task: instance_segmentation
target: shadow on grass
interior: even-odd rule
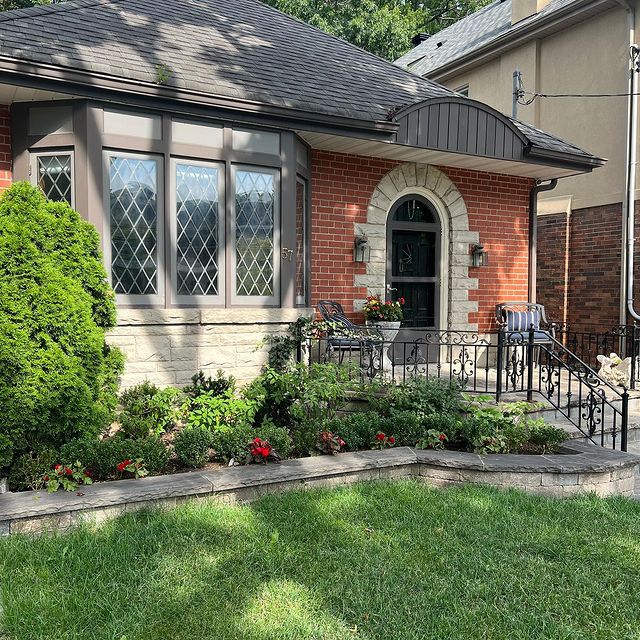
[[[96,531],[85,529],[60,538],[12,539],[0,545],[0,568],[6,632],[10,638],[222,639],[386,638],[633,638],[640,626],[638,603],[640,539],[637,529],[640,506],[625,500],[580,499],[560,502],[478,488],[434,491],[410,481],[359,485],[338,490],[307,491],[267,497],[249,507],[235,508],[211,504],[190,504],[171,512],[140,513],[120,519]]]

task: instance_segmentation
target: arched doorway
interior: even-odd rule
[[[404,298],[404,319],[402,329],[415,329],[436,330],[440,328],[440,276],[442,243],[441,239],[442,231],[439,216],[433,204],[421,195],[411,194],[402,197],[394,203],[389,213],[387,224],[387,253],[386,284],[394,299]],[[401,331],[397,339],[398,341],[412,340]]]

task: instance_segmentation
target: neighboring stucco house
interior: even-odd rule
[[[626,320],[623,266],[623,209],[625,186],[628,98],[630,24],[639,26],[634,0],[498,0],[426,39],[396,62],[400,66],[488,104],[506,114],[513,115],[513,72],[520,71],[526,100],[534,93],[557,94],[624,94],[614,97],[584,98],[537,98],[529,106],[517,105],[517,118],[573,141],[609,161],[601,171],[562,180],[555,189],[539,195],[537,295],[552,319],[607,328]],[[636,292],[640,283],[636,272]],[[636,265],[640,253],[636,248]]]
[[[279,331],[322,299],[338,300],[355,319],[368,293],[384,293],[388,284],[406,299],[407,323],[416,327],[487,331],[492,328],[495,302],[528,298],[530,192],[536,181],[589,172],[605,161],[570,144],[452,92],[252,0],[72,0],[66,3],[0,14],[0,147],[4,183],[29,178],[53,198],[66,199],[101,232],[107,269],[118,297],[119,320],[110,338],[127,354],[126,386],[148,377],[161,384],[184,384],[197,369],[223,369],[244,381],[257,373],[266,355],[255,346],[266,333]],[[371,249],[369,262],[354,261],[354,239],[366,235]],[[490,253],[489,267],[471,267],[471,250],[481,242]]]

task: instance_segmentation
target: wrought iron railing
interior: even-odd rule
[[[599,367],[597,356],[615,353],[623,359],[627,357],[631,358],[631,375],[630,388],[635,389],[640,380],[640,367],[638,367],[638,360],[640,356],[640,327],[633,325],[617,325],[608,327],[577,324],[554,324],[556,339],[596,371]]]
[[[384,379],[399,384],[417,377],[434,377],[458,382],[467,393],[492,394],[499,402],[504,395],[520,394],[530,401],[542,398],[584,436],[595,444],[627,450],[627,440],[629,395],[626,388],[618,388],[603,380],[591,366],[556,339],[549,337],[543,341],[537,340],[535,331],[483,334],[455,331],[402,330],[402,339],[388,340],[383,330],[376,335],[370,328],[361,336],[355,333],[346,337],[327,336],[310,339],[301,352],[312,361],[350,363],[354,372],[364,380]]]

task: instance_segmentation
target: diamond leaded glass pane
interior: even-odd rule
[[[68,153],[63,155],[41,155],[37,157],[37,175],[38,185],[45,195],[49,200],[66,202],[71,205],[72,182],[71,169],[71,157]]]
[[[180,163],[176,165],[177,249],[177,290],[179,295],[215,295],[219,294],[218,283],[218,275],[219,219],[218,215],[219,197],[218,191],[219,173],[218,168]]]
[[[148,295],[158,293],[158,255],[157,220],[158,216],[157,199],[157,161],[149,159],[114,156],[110,158],[109,174],[112,263],[112,277],[114,290],[120,294]]]
[[[236,291],[239,296],[274,296],[274,226],[275,204],[275,180],[273,174],[238,170],[236,174],[235,185],[236,225]]]

